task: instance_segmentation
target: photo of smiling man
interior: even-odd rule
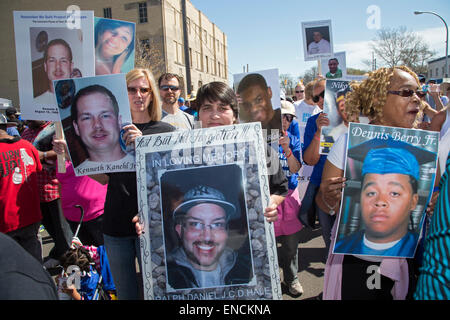
[[[361,222],[359,230],[338,239],[334,248],[334,253],[355,254],[392,257],[413,257],[419,238],[421,219],[413,218],[413,211],[424,207],[423,201],[419,207],[419,194],[427,194],[419,189],[419,184],[421,179],[420,166],[436,160],[436,154],[425,149],[408,144],[401,141],[396,141],[390,137],[386,139],[374,139],[364,142],[349,149],[348,154],[349,158],[362,162],[361,177],[361,184],[358,208],[360,214],[358,218]],[[345,221],[341,217],[340,226]]]
[[[121,137],[122,129],[126,123],[131,123],[131,118],[124,74],[105,76],[55,81],[58,96],[60,86],[71,82],[71,86],[77,88],[70,107],[59,108],[68,147],[75,170],[76,176],[81,175],[112,172],[134,171],[134,156],[127,152]],[[120,95],[126,95],[126,100]]]
[[[163,182],[162,192],[172,192],[173,201],[165,214],[166,260],[168,291],[181,289],[196,288],[209,288],[247,284],[252,280],[253,276],[251,253],[248,236],[249,236],[242,193],[238,183],[238,179],[232,180],[233,190],[223,190],[209,177],[223,174],[234,178],[241,174],[240,167],[233,165],[173,171],[167,176],[160,178]],[[203,183],[189,183],[184,179],[177,184],[182,188],[187,190],[181,198],[175,196],[173,183],[167,189],[167,182],[177,175],[179,179],[192,176],[204,177]],[[176,239],[170,245],[169,234],[176,234]],[[223,180],[221,177],[214,180]]]

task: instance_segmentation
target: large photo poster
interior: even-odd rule
[[[61,121],[69,152],[76,176],[104,173],[135,171],[134,149],[126,146],[123,136],[125,131],[124,127],[132,123],[126,83],[125,74],[114,74],[101,76],[77,78],[54,81],[56,99],[59,111],[59,116]]]
[[[333,254],[351,254],[384,257],[401,257],[412,258],[416,250],[423,224],[427,204],[431,196],[435,178],[439,136],[438,132],[350,123],[346,155],[345,176],[347,180],[342,197],[338,229]]]
[[[192,300],[281,299],[281,290],[273,225],[265,220],[263,213],[270,198],[264,154],[265,143],[259,122],[221,127],[151,135],[138,138],[136,144],[138,198],[140,219],[145,231],[141,237],[142,274],[145,299],[164,300]]]
[[[54,94],[53,80],[90,76],[94,76],[94,70],[93,11],[83,11],[74,19],[78,19],[76,24],[71,23],[72,16],[64,11],[14,11],[14,25],[19,91],[22,119],[36,120],[59,121],[58,110]]]
[[[234,83],[234,89],[239,98],[239,117],[240,123],[261,122],[264,137],[267,137],[267,143],[271,145],[278,152],[278,140],[280,136],[282,123],[281,116],[281,102],[280,95],[279,74],[278,69],[265,70],[248,73],[235,74],[233,79]]]
[[[95,17],[95,25],[94,29],[95,35],[95,75],[101,75],[117,73],[127,73],[134,68],[135,54],[135,23],[112,19]]]
[[[345,101],[346,95],[351,89],[349,85],[350,81],[340,80],[331,80],[327,79],[325,88],[323,112],[327,114],[330,124],[330,126],[322,127],[321,132],[320,150],[319,151],[320,154],[328,154],[332,146],[339,136],[347,132],[347,127],[348,123],[345,111]]]

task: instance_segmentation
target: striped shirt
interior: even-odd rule
[[[430,224],[426,239],[422,265],[414,298],[417,300],[450,300],[450,176],[450,152],[446,164],[446,170],[441,178],[440,185],[440,192]]]

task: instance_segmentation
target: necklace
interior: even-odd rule
[[[328,207],[329,211],[328,213],[332,216],[336,214],[335,207],[338,205],[339,201],[333,206],[331,206],[325,201],[323,192],[321,192],[321,197],[324,204]]]

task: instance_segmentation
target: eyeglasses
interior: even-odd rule
[[[414,95],[415,94],[420,97],[421,97],[425,96],[426,92],[420,91],[416,91],[408,89],[402,89],[404,90],[394,91],[388,91],[388,93],[398,95],[402,97],[410,97]]]
[[[295,91],[295,93],[304,93],[304,90],[299,90],[301,91]]]
[[[170,89],[172,91],[178,91],[180,88],[178,86],[166,85],[162,85],[164,86],[160,86],[160,90],[164,91],[168,91]]]
[[[283,118],[285,118],[288,122],[292,122],[294,118],[294,116],[290,114],[283,114]]]
[[[224,231],[226,228],[226,223],[224,222],[218,222],[210,224],[206,224],[196,221],[191,221],[187,220],[189,221],[185,221],[184,226],[188,231],[195,232],[199,232],[204,231],[208,226],[210,230],[210,231],[215,232],[220,231]]]
[[[323,99],[324,97],[325,90],[323,91],[318,95],[317,96],[313,96],[312,100],[316,103],[319,102],[321,96]]]
[[[141,88],[127,87],[128,93],[135,94],[139,91],[142,94],[146,94],[150,92],[150,88]]]

